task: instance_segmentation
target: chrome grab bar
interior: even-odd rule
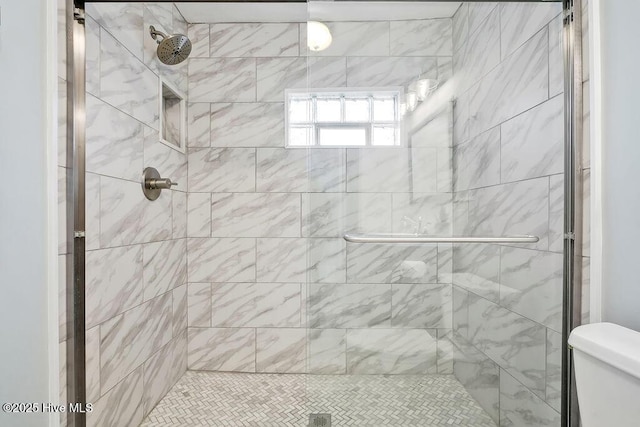
[[[503,243],[535,243],[539,241],[539,237],[530,235],[515,235],[495,237],[471,236],[434,236],[411,234],[368,234],[346,233],[343,237],[347,242],[356,243],[492,243],[496,244]]]

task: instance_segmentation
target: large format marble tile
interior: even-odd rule
[[[554,409],[559,412],[561,409],[561,393],[562,371],[562,335],[547,328],[546,347],[546,362],[547,366],[546,371],[546,388],[545,401]]]
[[[126,114],[99,99],[89,95],[87,99],[86,157],[86,171],[109,176],[138,181],[143,168],[144,125]]]
[[[301,328],[261,328],[256,330],[256,372],[285,373],[304,373],[306,369],[306,340],[307,342],[306,330]]]
[[[365,245],[359,244],[347,244],[347,283],[435,283],[437,279],[437,245],[396,245],[374,244]]]
[[[187,155],[160,142],[158,131],[148,127],[144,127],[144,143],[143,147],[144,163],[144,167],[153,167],[157,169],[162,177],[168,177],[177,185],[172,187],[172,191],[179,191],[187,193]]]
[[[388,232],[392,230],[391,224],[392,204],[391,194],[385,193],[308,193],[302,197],[303,235],[313,237],[341,237],[348,232]]]
[[[298,38],[299,27],[297,23],[216,23],[210,25],[210,57],[266,57],[289,56],[298,56],[299,43]]]
[[[446,236],[452,234],[452,194],[414,193],[397,193],[392,195],[393,201],[393,207],[392,211],[393,219],[393,231],[401,233],[420,233],[432,235],[441,235]]]
[[[433,19],[402,21],[390,21],[390,54],[396,56],[450,56],[453,52],[452,20],[449,18]]]
[[[189,192],[187,198],[187,237],[211,237],[211,193],[201,193]]]
[[[247,59],[235,58],[193,58],[188,61],[189,88],[188,92],[189,102],[250,102],[256,100],[256,60],[251,58]]]
[[[467,391],[490,416],[497,424],[499,421],[499,411],[500,371],[499,366],[463,338],[455,333],[453,335],[454,359],[454,376],[460,381]]]
[[[188,332],[188,370],[197,370],[227,371],[244,372],[255,372],[256,349],[255,344],[256,333],[254,328],[243,329],[237,328],[190,328]]]
[[[473,37],[476,30],[485,24],[485,20],[497,6],[500,2],[470,2],[469,5],[468,17],[469,25],[469,38]]]
[[[172,294],[173,322],[173,336],[174,338],[187,331],[188,323],[188,303],[187,284],[185,283],[173,289]]]
[[[257,238],[256,259],[256,275],[257,282],[302,282],[306,281],[307,261],[307,240],[302,238]]]
[[[523,45],[516,52],[487,74],[483,80],[470,89],[470,109],[472,113],[470,123],[470,134],[474,136],[525,111],[547,99],[548,95],[548,31],[544,30],[537,34]]]
[[[549,96],[551,97],[564,92],[564,34],[563,15],[561,13],[549,23]],[[582,51],[583,59],[582,57],[583,64],[589,64],[588,51],[588,46]],[[583,67],[583,80],[588,79],[589,67]],[[583,44],[588,38],[588,34],[583,34]],[[586,8],[586,3],[582,5]],[[588,135],[587,131],[584,136]]]
[[[144,33],[143,18],[143,4],[130,3],[115,3],[109,4],[89,3],[86,8],[86,13],[96,21],[99,25],[103,27],[116,39],[121,43],[132,53],[139,59],[143,60],[143,47],[142,43],[143,37],[148,35]]]
[[[307,150],[297,150],[281,148],[257,148],[256,165],[256,191],[261,192],[303,192],[307,190],[308,186]]]
[[[194,58],[201,57],[205,58],[210,56],[210,24],[189,24],[188,27],[187,34],[192,43],[192,50],[190,57]]]
[[[549,426],[558,427],[561,425],[560,414],[553,409],[539,397],[537,396],[506,372],[501,369],[500,376],[500,427],[506,427]]]
[[[308,319],[310,328],[358,328],[389,327],[391,323],[391,299],[392,295],[390,285],[382,284],[309,284],[308,307]]]
[[[347,331],[347,373],[352,374],[437,374],[437,341],[427,330],[419,329],[378,329],[372,330],[352,329]]]
[[[100,372],[100,326],[96,326],[85,331],[85,364],[86,386],[86,396],[88,402],[95,402],[101,397]],[[64,364],[66,367],[66,359]]]
[[[294,58],[261,58],[257,59],[257,100],[263,102],[283,102],[285,98],[284,94],[286,89],[303,88],[307,87],[307,59],[303,57],[296,57]]]
[[[188,327],[210,327],[211,325],[212,302],[211,293],[211,283],[187,283],[187,305]]]
[[[564,165],[564,99],[561,95],[556,97],[506,122],[501,125],[501,176],[502,182],[508,182],[548,175],[562,173]]]
[[[85,173],[85,228],[86,232],[85,245],[85,250],[100,249],[100,231],[101,214],[100,210],[101,184],[101,179],[100,175],[89,173]]]
[[[539,324],[479,297],[471,296],[469,307],[469,341],[479,350],[488,356],[503,369],[516,378],[537,394],[543,397],[545,392],[546,346],[546,329]]]
[[[341,238],[335,238],[331,239],[323,238],[312,238],[308,240],[308,281],[322,283],[346,283],[346,242]]]
[[[529,244],[517,244],[517,246],[530,247],[547,250],[548,246],[549,200],[549,178],[545,177],[469,191],[469,232],[473,235],[499,236],[528,234],[540,237],[539,243]]]
[[[385,56],[389,55],[390,35],[389,22],[384,22],[365,21],[361,22],[325,22],[329,29],[332,35],[332,42],[330,46],[323,51],[315,52],[309,51],[307,47],[307,29],[306,24],[300,25],[300,41],[301,45],[300,52],[301,55],[318,56],[329,56],[333,57],[346,56]]]
[[[311,88],[330,88],[343,87],[347,86],[347,57],[307,57],[307,85]]]
[[[562,326],[563,274],[563,254],[503,247],[500,266],[501,270],[500,279],[500,304],[504,307],[542,324],[560,333]]]
[[[418,124],[410,128],[410,147],[433,147],[444,148],[452,146],[452,131],[453,119],[452,115],[451,104],[447,103],[441,108],[434,112],[430,112],[423,117],[412,118],[413,122]]]
[[[186,145],[189,147],[210,147],[211,123],[211,103],[189,103],[187,110],[187,141]]]
[[[351,87],[374,87],[407,86],[419,77],[437,79],[437,59],[434,57],[355,57],[349,56],[347,59],[347,84]]]
[[[170,341],[172,336],[172,296],[170,292],[134,308],[100,325],[100,366],[101,390],[103,394],[131,372],[145,362],[152,354]]]
[[[500,247],[496,245],[486,245],[482,244],[470,245],[461,244],[454,247],[453,262],[453,283],[458,286],[498,304],[500,295]]]
[[[453,283],[453,245],[446,243],[441,243],[437,245],[438,247],[438,266],[437,279],[438,283]]]
[[[100,96],[100,60],[101,56],[100,39],[100,25],[93,20],[89,15],[85,15],[85,50],[86,54],[85,61],[85,72],[86,92],[95,96]],[[66,46],[64,50],[66,56]]]
[[[282,103],[217,103],[211,105],[211,116],[210,120],[211,128],[210,140],[212,147],[284,147],[285,143],[284,122],[284,107]]]
[[[500,144],[501,138],[500,127],[498,126],[490,130],[479,135],[468,142],[456,145],[453,149],[454,163],[454,188],[458,191],[500,184],[500,176],[501,148]]]
[[[255,192],[255,149],[249,148],[191,148],[189,152],[188,158],[189,192]]]
[[[143,367],[141,366],[105,393],[97,400],[93,402],[93,411],[87,414],[87,426],[94,427],[117,427],[125,425],[139,425],[142,421],[144,416],[143,393],[144,395]]]
[[[212,236],[217,237],[300,237],[300,195],[284,193],[255,193],[251,194],[235,193],[212,194]]]
[[[172,222],[173,238],[176,239],[187,237],[187,193],[175,190],[171,190],[172,200]]]
[[[314,374],[323,374],[327,375],[336,374],[346,374],[346,329],[310,329],[308,332],[308,372]]]
[[[158,76],[151,71],[141,60],[133,56],[120,42],[105,31],[101,29],[100,42],[100,95],[103,100],[150,126],[157,129],[159,116]]]
[[[144,364],[144,386],[143,397],[144,413],[148,414],[170,389],[173,385],[172,367],[174,346],[172,341],[163,347],[149,358]]]
[[[452,285],[448,284],[392,284],[392,312],[391,323],[392,327],[407,328],[451,328],[452,314]]]
[[[453,374],[454,348],[452,338],[452,331],[449,329],[437,329],[437,370],[438,374],[442,374],[449,375]]]
[[[300,317],[301,307],[301,292],[299,283],[212,283],[212,317],[211,326],[216,327],[299,327],[301,321]]]
[[[176,287],[186,283],[186,252],[187,248],[185,239],[178,239],[152,243],[143,245],[143,269],[144,299],[145,301],[162,294]]]
[[[346,149],[339,149],[324,148],[320,149],[312,149],[307,151],[308,157],[307,163],[308,173],[308,183],[310,192],[344,192],[346,188]]]
[[[452,19],[452,30],[453,52],[457,51],[466,42],[468,37],[469,23],[468,17],[469,17],[469,3],[462,3],[454,15]]]
[[[103,322],[141,303],[143,295],[143,253],[142,246],[137,245],[110,249],[87,251],[86,256],[86,327],[90,328]]]
[[[562,5],[557,3],[522,3],[501,4],[499,8],[500,12],[501,32],[501,44],[502,58],[505,58],[513,52],[526,41],[548,24],[551,20],[562,12]]]
[[[231,238],[224,239],[218,238],[187,238],[188,274],[189,280],[195,282],[246,282],[255,280],[255,239]]]

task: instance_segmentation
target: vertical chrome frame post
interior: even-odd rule
[[[71,259],[67,293],[68,340],[67,345],[67,399],[69,403],[79,403],[83,409],[86,403],[85,328],[85,137],[86,96],[85,85],[85,33],[84,4],[79,5],[73,0],[66,0],[67,51],[67,160],[72,169],[68,175],[67,195],[69,202],[67,211],[68,239],[70,243]],[[67,413],[69,426],[82,427],[86,426],[86,415],[83,411]]]
[[[582,119],[583,113],[582,88],[582,0],[563,0],[564,14],[563,28],[565,84],[565,158],[564,181],[564,252],[563,285],[562,368],[561,418],[563,427],[579,427],[579,412],[572,356],[572,352],[567,342],[570,332],[581,323],[582,315],[581,302],[582,292],[582,207],[583,203],[582,186]]]

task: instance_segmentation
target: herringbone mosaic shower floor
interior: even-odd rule
[[[332,427],[353,426],[423,426],[436,427],[453,426],[496,427],[493,422],[468,394],[459,382],[452,376],[399,376],[349,375],[339,376],[217,373],[201,372],[187,372],[151,413],[141,425],[147,427],[163,426],[296,427],[308,427],[310,413],[331,413]]]

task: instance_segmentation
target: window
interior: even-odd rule
[[[310,92],[287,91],[286,115],[287,119],[287,147],[325,146],[329,147],[394,146],[400,145],[400,124],[399,105],[400,89],[363,90],[335,89]]]

